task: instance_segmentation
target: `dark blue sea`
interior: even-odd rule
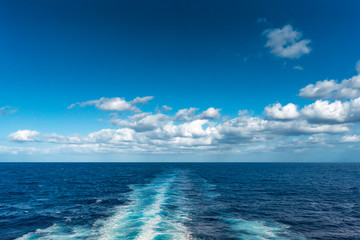
[[[17,239],[108,239],[169,240],[196,239],[245,240],[326,239],[346,239],[353,240],[360,239],[360,164],[344,163],[0,163],[0,240]]]

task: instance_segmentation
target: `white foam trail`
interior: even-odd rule
[[[53,224],[53,225],[47,228],[43,229],[37,229],[35,232],[26,234],[23,236],[19,238],[16,239],[19,240],[28,240],[32,239],[45,240],[58,240],[79,239],[87,239],[92,235],[91,230],[90,230],[86,228],[82,228],[80,227],[69,230],[56,224]]]
[[[173,239],[184,240],[189,239],[187,231],[183,224],[175,219],[174,216],[168,216],[172,213],[165,212],[164,208],[169,200],[171,188],[176,177],[177,176],[171,175],[168,177],[157,179],[152,183],[142,188],[135,188],[130,197],[133,201],[131,205],[122,207],[118,209],[116,214],[103,222],[100,231],[99,240],[125,239],[148,240],[162,236],[167,238],[165,239]]]
[[[163,186],[161,187],[163,188],[158,189],[155,199],[154,203],[147,208],[144,213],[143,220],[145,224],[141,227],[141,229],[140,233],[138,237],[136,237],[137,240],[141,240],[154,239],[158,234],[155,229],[155,228],[162,220],[160,213],[162,209],[162,205],[164,204],[166,200],[166,196],[165,195],[168,190],[168,184]]]
[[[242,219],[231,219],[227,220],[231,225],[232,230],[237,234],[237,239],[246,240],[300,240],[304,240],[305,238],[298,236],[296,236],[288,231],[288,226],[277,223],[268,222],[262,221],[249,221]]]
[[[167,211],[166,206],[170,204],[176,205],[178,201],[185,201],[180,193],[172,194],[172,188],[175,181],[180,181],[181,185],[181,178],[176,174],[166,175],[156,178],[150,183],[146,185],[135,185],[129,196],[130,203],[127,205],[116,207],[113,215],[106,219],[96,221],[93,226],[83,227],[78,227],[62,226],[54,224],[53,226],[43,229],[36,230],[35,232],[26,234],[17,240],[25,240],[36,239],[43,240],[47,239],[56,240],[82,239],[101,240],[123,239],[142,240],[161,239],[186,240],[190,239],[190,235],[183,223],[186,219],[186,214],[184,209],[173,211]]]

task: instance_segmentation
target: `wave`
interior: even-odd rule
[[[157,177],[151,183],[144,185],[132,185],[133,190],[129,196],[130,203],[126,205],[116,207],[113,214],[108,218],[96,221],[92,226],[88,227],[53,225],[47,228],[37,230],[34,232],[26,234],[17,240],[36,239],[42,240],[47,239],[59,240],[66,239],[97,239],[101,240],[124,239],[148,240],[153,239],[171,239],[182,240],[191,239],[190,234],[184,224],[187,215],[184,209],[178,209],[175,211],[171,211],[166,207],[179,201],[185,201],[183,195],[173,192],[174,182],[179,181],[177,172]]]
[[[253,221],[241,219],[229,219],[225,220],[230,224],[232,230],[235,234],[235,239],[248,240],[305,240],[305,238],[297,235],[293,233],[288,230],[288,226],[278,223],[267,221]]]
[[[198,176],[181,170],[160,175],[147,184],[136,184],[129,187],[133,190],[128,194],[128,204],[115,207],[109,217],[97,220],[91,225],[80,226],[72,225],[70,221],[60,224],[56,224],[44,229],[40,229],[22,236],[17,240],[28,240],[32,239],[43,240],[70,240],[75,239],[80,240],[84,239],[95,240],[113,240],[117,239],[128,240],[179,240],[202,239],[230,239],[253,240],[301,240],[305,239],[290,232],[288,226],[268,221],[252,221],[239,218],[233,218],[229,219],[227,214],[222,212],[224,203],[219,201],[215,185]],[[192,234],[187,225],[192,227]],[[208,215],[209,213],[219,215],[217,216]]]
[[[71,228],[70,228],[66,226],[61,226],[57,224],[53,224],[53,225],[47,228],[43,229],[39,229],[34,232],[30,233],[28,233],[19,238],[16,239],[19,240],[31,240],[35,239],[44,240],[56,240],[77,239],[88,239],[91,235],[91,229],[81,227]]]

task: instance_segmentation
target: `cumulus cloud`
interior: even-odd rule
[[[285,121],[294,120],[305,120],[310,123],[327,124],[332,124],[351,123],[360,122],[360,97],[346,101],[340,101],[318,100],[311,104],[307,105],[300,109],[296,105],[292,103],[283,106],[279,103],[267,106],[264,111],[265,119],[270,120],[287,120]]]
[[[312,124],[302,119],[291,121],[286,121],[268,120],[258,117],[254,117],[245,115],[230,120],[218,126],[221,136],[220,141],[223,141],[233,143],[249,142],[270,140],[278,136],[288,136],[307,135],[323,133],[330,134],[337,134],[349,131],[349,128],[343,124],[334,125],[326,124]]]
[[[299,96],[308,99],[329,99],[340,100],[349,99],[357,97],[360,97],[360,74],[344,80],[340,82],[333,80],[329,80],[319,81],[314,84],[310,84],[300,90]]]
[[[116,129],[104,129],[91,133],[86,136],[64,136],[56,134],[45,134],[41,136],[41,141],[61,145],[56,151],[70,151],[82,153],[125,152],[151,152],[161,153],[166,152],[201,151],[205,150],[218,152],[225,151],[230,151],[242,146],[251,146],[257,143],[271,143],[294,136],[321,134],[341,134],[349,131],[349,127],[347,124],[337,123],[332,124],[322,123],[311,123],[302,118],[292,119],[293,110],[288,111],[286,107],[291,105],[287,105],[283,107],[275,105],[274,117],[283,118],[288,118],[286,122],[284,119],[265,119],[261,117],[252,116],[245,113],[235,118],[220,121],[211,119],[195,119],[181,123],[173,121],[171,117],[163,114],[141,113],[126,117],[126,119],[113,119],[114,123],[120,128]],[[26,130],[20,130],[9,135],[9,140],[20,141],[38,141],[39,132]],[[209,115],[213,118],[213,114]]]
[[[19,142],[31,142],[38,141],[37,137],[40,133],[36,131],[28,130],[18,130],[17,132],[11,133],[8,137],[9,140]]]
[[[144,104],[149,103],[147,102],[151,100],[155,97],[151,96],[148,96],[144,97],[137,97],[129,103],[134,104]]]
[[[290,103],[284,106],[283,106],[279,103],[277,103],[266,107],[264,112],[267,118],[271,119],[284,120],[289,120],[298,118],[300,115],[295,104]]]
[[[353,143],[360,142],[360,136],[356,135],[346,135],[348,136],[343,136],[340,141],[346,143]]]
[[[175,115],[174,120],[179,122],[190,121],[194,119],[195,117],[195,112],[200,109],[196,108],[189,108],[187,109],[182,109],[178,110],[178,111]]]
[[[201,111],[196,107],[181,109],[174,113],[164,111],[172,109],[164,104],[162,112],[157,107],[154,112],[141,112],[138,106],[149,102],[153,97],[138,97],[131,101],[127,101],[122,98],[105,98],[74,104],[69,107],[91,105],[105,111],[129,111],[125,114],[121,113],[112,114],[109,118],[112,128],[106,128],[82,136],[78,135],[63,136],[55,133],[45,134],[30,130],[20,130],[9,135],[8,140],[22,142],[44,142],[56,147],[47,150],[51,152],[104,153],[135,152],[170,153],[204,151],[209,152],[227,152],[231,151],[240,152],[267,151],[285,148],[301,151],[305,148],[316,146],[331,146],[331,135],[339,135],[344,137],[332,137],[338,141],[345,143],[358,142],[359,136],[350,134],[355,122],[360,122],[360,97],[343,101],[318,100],[310,104],[300,107],[292,103],[284,105],[277,103],[265,107],[263,115],[257,116],[247,111],[239,111],[238,117],[221,117],[219,108],[210,107]],[[23,152],[21,148],[3,148],[2,152]]]
[[[215,120],[219,119],[221,115],[220,113],[221,109],[216,109],[212,107],[211,107],[197,115],[196,116],[195,112],[200,109],[196,108],[182,109],[180,110],[175,114],[174,121],[181,122],[192,121],[196,119],[202,119]]]
[[[145,104],[153,98],[152,96],[148,96],[146,97],[137,97],[133,100],[129,102],[128,102],[123,98],[116,97],[112,98],[106,98],[104,97],[97,100],[93,100],[71,104],[68,108],[70,109],[76,107],[74,106],[78,106],[82,107],[92,105],[101,110],[108,111],[125,111],[136,112],[140,112],[139,108],[133,105],[141,104]]]
[[[344,123],[349,122],[360,122],[360,96],[359,98],[353,99],[349,101],[342,102],[338,100],[333,102],[330,102],[326,100],[318,100],[314,103],[306,106],[300,111],[309,121],[314,122]]]
[[[99,131],[91,133],[85,138],[83,140],[84,142],[89,143],[106,143],[117,144],[126,143],[134,141],[135,136],[135,131],[131,129],[125,128],[123,129],[103,129]]]
[[[216,120],[220,118],[221,114],[220,113],[221,109],[216,109],[212,107],[209,108],[201,113],[201,114],[198,115],[197,118],[202,119]]]
[[[271,53],[279,57],[285,58],[296,59],[306,54],[309,54],[311,50],[308,45],[311,41],[307,39],[302,39],[302,33],[293,29],[292,25],[285,25],[283,28],[269,29],[264,32],[267,39],[266,45],[265,46],[271,49]]]
[[[133,129],[136,131],[140,132],[145,131],[150,131],[162,126],[169,117],[167,115],[161,114],[156,114],[154,115],[150,113],[141,113],[130,117],[129,120],[118,119],[114,119],[110,121],[117,126],[121,127],[125,127]]]

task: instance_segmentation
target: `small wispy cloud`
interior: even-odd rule
[[[356,69],[359,75],[360,73],[360,60],[358,61],[357,61],[356,65]]]
[[[140,109],[134,105],[142,104],[146,104],[146,103],[154,98],[153,96],[147,96],[145,97],[137,97],[131,101],[127,101],[123,98],[116,97],[112,98],[107,98],[103,97],[97,100],[93,100],[82,102],[75,103],[68,106],[68,109],[71,109],[77,106],[81,107],[88,106],[94,106],[98,109],[105,111],[121,111],[140,112]]]
[[[5,107],[1,107],[0,110],[0,116],[2,116],[15,113],[17,110],[18,109],[15,109],[10,106],[3,106]]]
[[[266,23],[269,21],[265,18],[258,18],[256,21],[256,23],[260,24],[262,23]]]

